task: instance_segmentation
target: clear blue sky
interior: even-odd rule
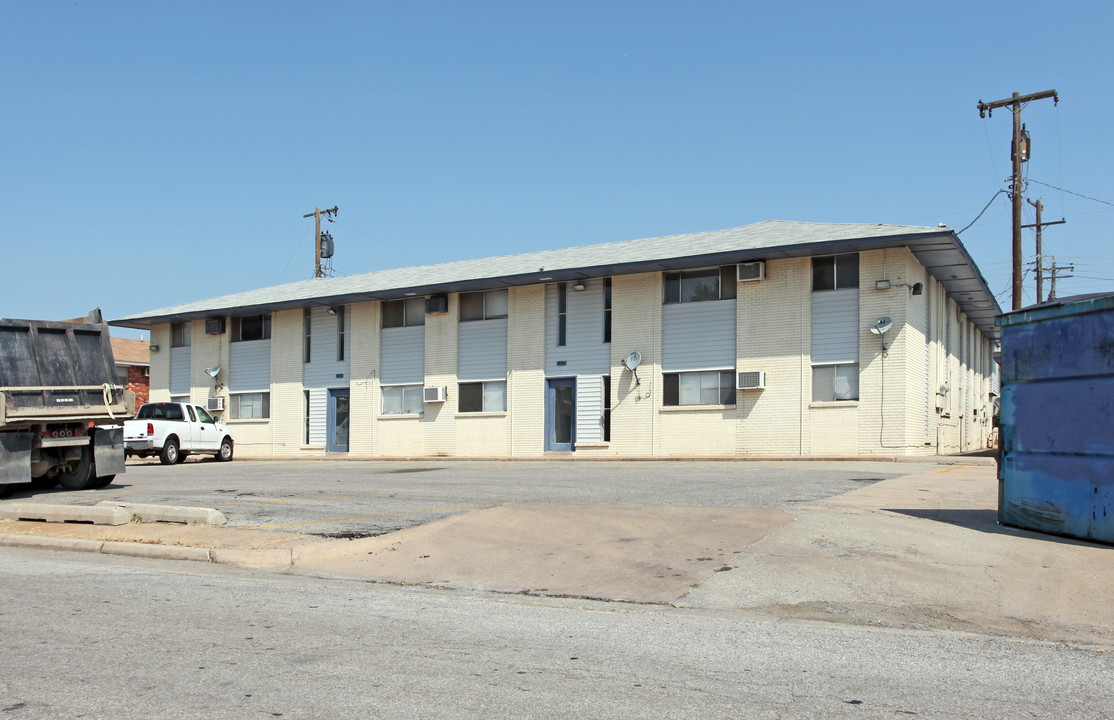
[[[65,2],[8,0],[0,8],[0,71],[4,101],[0,215],[4,224],[0,316],[51,319],[77,316],[98,305],[108,318],[308,278],[313,270],[313,223],[301,215],[337,204],[335,274],[348,275],[396,267],[723,228],[770,219],[967,226],[1009,175],[1010,112],[980,120],[975,103],[1056,88],[1062,101],[1035,101],[1022,112],[1034,146],[1027,197],[1044,197],[1046,219],[1068,219],[1044,232],[1046,252],[1077,269],[1058,286],[1059,295],[1114,290],[1112,93],[1114,5],[1108,2],[1049,3],[489,2]],[[1003,193],[962,237],[1004,308],[1010,305],[1010,206]],[[1026,255],[1034,253],[1032,231],[1025,231]]]

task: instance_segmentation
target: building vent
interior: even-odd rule
[[[224,333],[224,319],[222,316],[217,318],[207,318],[205,321],[205,333],[211,335],[218,335]]]
[[[765,375],[764,371],[751,371],[747,372],[737,372],[737,390],[749,390],[764,389],[765,385]]]
[[[425,315],[440,315],[449,311],[449,299],[447,295],[431,295],[425,299]]]
[[[222,395],[217,397],[209,397],[207,400],[207,411],[220,412],[224,411],[224,401],[225,399]]]
[[[737,264],[737,278],[738,282],[751,282],[763,280],[765,276],[765,261],[758,261],[754,262]]]
[[[446,401],[446,387],[440,386],[442,387],[424,387],[424,403],[442,403]]]

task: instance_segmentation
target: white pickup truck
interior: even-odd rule
[[[232,460],[234,443],[229,429],[215,419],[201,406],[184,403],[146,403],[140,407],[135,419],[125,421],[123,432],[125,452],[127,456],[147,457],[153,455],[158,455],[162,463],[168,465],[180,462],[185,456],[195,453],[211,453],[220,461]]]

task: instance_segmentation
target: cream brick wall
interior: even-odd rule
[[[661,345],[662,303],[661,273],[642,273],[614,277],[612,281],[611,411],[611,439],[608,450],[610,454],[625,456],[662,455],[662,439],[659,411],[662,405]],[[623,367],[623,359],[636,349],[643,357],[636,373],[642,384],[636,385],[635,374]],[[677,447],[669,438],[669,452],[673,453]]]
[[[543,454],[545,437],[545,380],[544,371],[545,349],[545,285],[509,288],[507,380],[510,452],[511,456],[537,456]]]
[[[798,454],[803,452],[811,382],[811,369],[809,362],[811,324],[810,320],[811,260],[806,258],[772,261],[766,264],[766,280],[737,284],[737,372],[765,371],[767,387],[763,390],[741,390],[736,393],[736,434],[735,451],[741,455]]]
[[[458,401],[456,376],[458,355],[457,351],[459,295],[454,293],[448,297],[448,312],[441,314],[426,314],[425,319],[425,383],[425,387],[445,387],[447,400],[443,403],[426,403],[421,421],[425,444],[423,455],[450,456],[456,454],[456,410]]]
[[[858,454],[905,452],[908,448],[906,418],[907,403],[911,393],[906,381],[906,372],[912,344],[916,342],[917,334],[908,324],[908,286],[907,257],[903,249],[886,249],[860,253],[860,301],[859,334],[860,362],[858,424],[859,433]],[[877,319],[884,316],[891,318],[893,325],[883,338],[871,332],[870,327]],[[888,279],[892,286],[884,291],[876,289],[876,280]],[[883,339],[888,350],[883,353]]]
[[[317,455],[324,455],[324,448],[303,451],[305,440],[305,406],[303,388],[304,312],[299,308],[272,313],[271,354],[271,419],[273,443],[273,456],[296,457],[306,452]]]
[[[159,346],[158,351],[152,350],[150,354],[150,388],[149,401],[154,402],[168,402],[170,398],[169,388],[171,337],[171,327],[169,323],[161,323],[152,325],[150,336],[150,344]]]
[[[380,350],[380,303],[375,301],[355,304],[348,307],[351,318],[351,340],[350,373],[351,379],[349,452],[353,455],[371,456],[378,454],[378,427],[377,422],[380,405],[378,386],[378,377]]]

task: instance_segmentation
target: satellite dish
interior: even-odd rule
[[[210,377],[215,379],[218,375],[221,369],[220,365],[217,365],[210,369],[206,369],[205,371]]]
[[[870,328],[871,332],[877,335],[881,335],[888,331],[892,326],[892,319],[886,315],[878,318]]]
[[[629,370],[633,372],[637,368],[641,361],[641,354],[637,351],[632,351],[623,361],[624,366]]]

